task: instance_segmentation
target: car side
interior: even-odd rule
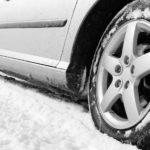
[[[0,71],[10,76],[16,77],[28,82],[47,89],[53,88],[58,89],[62,92],[75,96],[74,100],[84,100],[88,102],[93,121],[98,130],[109,135],[122,142],[135,144],[140,148],[146,149],[144,144],[149,137],[148,133],[150,133],[149,122],[145,127],[139,128],[142,122],[148,115],[150,108],[150,81],[150,58],[150,4],[149,0],[59,0],[21,0],[5,0],[0,2]]]
[[[50,85],[64,89],[79,96],[86,95],[84,91],[85,91],[87,85],[90,69],[90,68],[95,51],[100,38],[108,24],[117,12],[126,4],[131,1],[123,1],[123,2],[111,0],[104,0],[100,1],[96,0],[89,0],[85,1],[75,0],[65,0],[59,1],[39,0],[38,2],[34,0],[22,0],[24,1],[15,0],[7,1],[5,0],[1,2],[0,17],[0,56],[0,70],[12,76],[15,76],[46,87]],[[109,7],[111,4],[113,7]]]

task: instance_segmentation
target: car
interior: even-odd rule
[[[0,71],[9,76],[16,77],[41,87],[48,89],[52,87],[75,96],[75,100],[84,100],[88,103],[93,121],[98,130],[122,142],[136,144],[139,148],[145,140],[146,134],[149,130],[148,127],[143,127],[140,131],[139,126],[146,117],[150,109],[150,29],[150,0],[58,0],[0,0]]]

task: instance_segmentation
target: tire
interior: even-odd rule
[[[150,2],[147,0],[139,0],[133,2],[129,4],[120,11],[109,25],[100,41],[96,52],[94,57],[90,75],[89,84],[89,105],[92,117],[96,127],[101,131],[99,132],[105,133],[114,138],[124,143],[131,143],[138,146],[139,148],[146,149],[150,148],[150,121],[147,121],[148,119],[150,107],[150,83],[149,85],[150,77],[150,66],[146,64],[150,64]],[[143,122],[146,120],[145,125]]]

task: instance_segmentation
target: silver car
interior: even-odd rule
[[[146,135],[149,131],[148,125],[139,130],[140,124],[147,115],[150,109],[150,21],[150,0],[138,0],[134,1],[130,0],[0,0],[0,71],[7,75],[20,78],[31,83],[48,89],[51,87],[57,88],[64,92],[74,96],[76,100],[85,99],[89,104],[90,111],[94,122],[96,126],[100,131],[109,135],[125,143],[131,143],[140,146],[145,140]]]

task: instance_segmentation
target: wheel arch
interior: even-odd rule
[[[126,5],[130,2],[134,1],[132,0],[122,0],[124,1],[116,0],[99,0],[89,11],[86,15],[80,27],[76,36],[76,39],[73,46],[70,63],[66,73],[67,83],[68,87],[75,92],[84,96],[88,95],[87,94],[88,76],[89,78],[90,70],[91,66],[94,55],[95,52],[100,39],[103,34],[103,33],[108,25],[117,13],[119,11]]]

